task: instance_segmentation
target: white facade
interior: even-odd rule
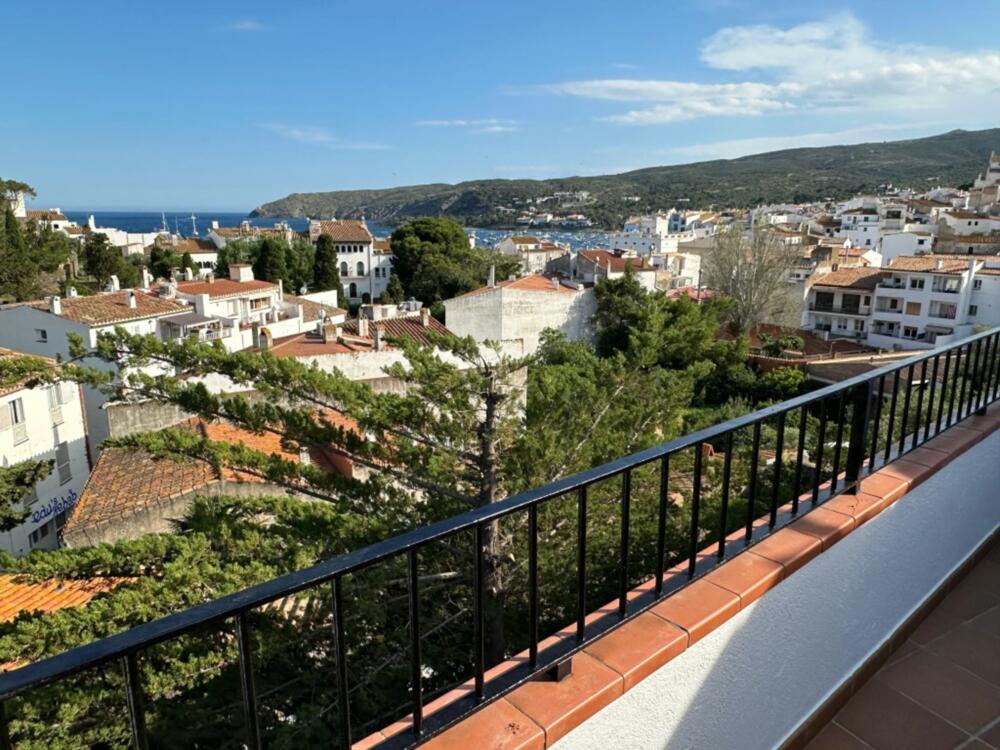
[[[79,387],[72,383],[63,382],[34,388],[21,388],[0,396],[0,458],[4,466],[11,466],[27,460],[53,460],[52,472],[36,486],[24,505],[29,514],[22,524],[7,532],[0,533],[0,548],[17,555],[29,553],[32,549],[50,549],[58,546],[58,533],[79,497],[89,474],[89,467],[83,406]]]
[[[841,216],[841,231],[839,235],[851,240],[853,246],[867,248],[877,247],[881,234],[881,217],[877,209],[868,207],[845,211]]]
[[[881,255],[883,264],[889,264],[898,257],[908,255],[913,255],[932,251],[934,244],[934,236],[928,232],[916,231],[898,231],[882,233],[878,248]]]
[[[551,328],[563,333],[570,341],[591,337],[591,318],[596,308],[596,301],[592,289],[586,289],[545,276],[530,276],[511,281],[501,282],[492,287],[485,287],[444,302],[447,328],[458,336],[470,336],[478,342],[490,340],[506,344],[522,342],[524,354],[530,354],[537,350],[543,329]]]
[[[520,258],[521,264],[521,275],[528,275],[544,272],[550,262],[568,253],[568,247],[532,236],[512,236],[502,239],[495,247],[496,251],[508,256]]]
[[[392,270],[391,255],[374,249],[374,240],[363,220],[321,221],[312,220],[309,224],[309,238],[314,245],[322,234],[328,234],[336,245],[338,267],[347,302],[358,304],[369,303],[379,298],[386,289]]]

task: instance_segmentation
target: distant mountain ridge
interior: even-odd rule
[[[592,202],[565,210],[580,211],[604,228],[617,228],[628,214],[673,207],[748,207],[763,203],[796,202],[842,198],[886,184],[918,188],[969,183],[983,168],[991,150],[1000,150],[1000,128],[975,131],[956,130],[924,138],[863,144],[791,149],[728,159],[647,168],[613,175],[534,180],[484,179],[451,184],[440,183],[380,189],[298,193],[259,206],[249,215],[324,218],[356,218],[363,216],[389,225],[419,216],[449,216],[465,224],[486,227],[514,226],[515,214],[500,212],[499,207],[523,209],[527,201],[562,191],[590,191]],[[636,195],[638,202],[625,200]]]

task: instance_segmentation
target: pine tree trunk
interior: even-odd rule
[[[483,540],[484,568],[484,626],[487,666],[502,662],[505,654],[504,612],[505,590],[502,567],[503,543],[499,521],[491,521],[484,526]],[[485,414],[480,430],[480,459],[481,481],[479,501],[481,507],[498,501],[498,459],[496,449],[496,430],[497,408],[503,396],[497,392],[497,380],[494,372],[488,375],[488,385],[484,398]]]

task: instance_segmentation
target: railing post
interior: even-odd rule
[[[252,644],[246,612],[236,615],[237,642],[245,723],[248,750],[258,750],[262,747],[258,711],[252,653]]]
[[[0,750],[12,750],[13,746],[11,742],[9,730],[9,722],[6,713],[4,703],[0,700]]]
[[[845,484],[849,489],[850,494],[858,494],[860,490],[860,480],[866,445],[866,435],[872,396],[872,380],[868,380],[854,388],[853,403],[848,452],[845,473]]]
[[[135,652],[127,654],[121,661],[126,688],[126,698],[134,750],[147,750],[148,746],[143,700],[139,668]]]

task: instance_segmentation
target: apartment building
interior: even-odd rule
[[[874,292],[881,276],[880,268],[860,267],[843,268],[835,267],[831,272],[811,277],[806,285],[801,327],[824,335],[828,338],[839,337],[863,340],[867,336]]]
[[[517,257],[521,260],[521,275],[528,275],[543,272],[550,262],[567,254],[569,250],[567,246],[562,245],[533,236],[522,235],[504,238],[495,247],[496,251],[508,256]]]
[[[25,554],[35,549],[50,549],[58,546],[58,535],[81,494],[89,473],[85,420],[81,391],[75,383],[63,382],[30,388],[22,380],[0,390],[0,454],[6,467],[30,460],[52,460],[52,473],[36,484],[21,508],[28,513],[25,520],[13,529],[0,533],[0,548],[15,555]],[[7,359],[26,356],[10,349],[0,349],[0,358]]]

